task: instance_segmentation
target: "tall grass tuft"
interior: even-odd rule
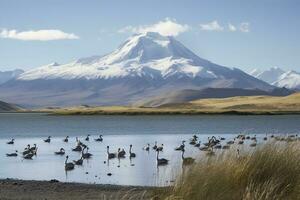
[[[194,200],[284,200],[291,200],[300,199],[300,141],[289,143],[269,143],[257,148],[253,151],[249,151],[239,156],[235,151],[225,152],[217,156],[207,157],[202,159],[193,166],[186,169],[176,182],[173,188],[162,193],[161,191],[156,195],[156,199],[179,200],[179,199]]]

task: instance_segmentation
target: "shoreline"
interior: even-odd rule
[[[124,186],[118,185],[96,184],[75,183],[59,182],[56,180],[45,181],[29,180],[12,179],[6,178],[8,179],[0,179],[0,200],[16,200],[23,199],[38,200],[42,199],[53,200],[70,200],[93,199],[101,199],[105,200],[114,199],[151,199],[153,196],[153,191],[160,188],[159,187],[141,186]]]
[[[123,115],[127,116],[136,115],[299,115],[300,111],[261,111],[257,110],[249,111],[240,111],[236,110],[220,111],[210,111],[188,110],[176,110],[156,110],[156,108],[149,109],[143,110],[143,108],[135,110],[130,110],[130,108],[127,110],[118,111],[112,110],[58,110],[46,112],[43,113],[47,113],[50,115],[56,115],[60,116],[67,115]]]
[[[63,116],[65,115],[70,116],[75,115],[73,116],[80,115],[122,115],[126,116],[143,115],[190,115],[226,115],[262,115],[300,115],[300,111],[244,111],[238,111],[234,110],[224,111],[208,111],[186,110],[170,110],[166,111],[158,110],[152,109],[154,110],[141,111],[135,110],[137,111],[115,111],[99,110],[95,111],[85,110],[57,110],[53,111],[53,110],[38,111],[4,112],[0,112],[0,114],[44,114],[56,116]]]

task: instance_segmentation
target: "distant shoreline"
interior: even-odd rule
[[[71,110],[73,109],[67,110],[63,109],[53,110],[31,111],[4,112],[0,112],[0,114],[26,114],[35,113],[46,114],[55,116],[55,115],[59,116],[70,115],[122,115],[126,116],[143,115],[300,115],[300,111],[260,111],[256,110],[250,111],[238,111],[234,110],[222,111],[209,111],[187,110],[165,110],[167,111],[161,110],[157,110],[154,108],[150,110],[149,109],[145,110],[136,110],[132,111],[131,109],[119,111],[112,110],[114,111],[106,110]]]
[[[47,113],[51,115],[61,115],[59,116],[68,115],[126,115],[130,116],[137,115],[299,115],[300,111],[257,111],[259,110],[253,111],[237,111],[233,110],[225,111],[209,111],[187,110],[164,110],[153,108],[152,109],[142,110],[144,109],[130,110],[131,109],[118,111],[114,110],[71,110],[73,109],[67,110],[60,110],[40,112],[41,113]]]

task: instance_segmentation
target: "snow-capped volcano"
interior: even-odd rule
[[[247,74],[236,68],[229,68],[215,64],[196,55],[173,37],[163,36],[157,33],[148,32],[132,36],[122,45],[111,53],[104,56],[96,56],[80,59],[67,64],[61,64],[55,63],[30,70],[22,74],[16,79],[0,86],[0,97],[4,100],[22,105],[45,106],[55,105],[102,104],[110,105],[113,104],[129,104],[145,98],[156,96],[166,92],[186,89],[221,88],[236,88],[270,90],[274,87]]]
[[[63,65],[59,65],[56,63],[48,65],[28,71],[20,76],[19,80],[52,79],[82,79],[94,79],[105,78],[103,79],[131,76],[151,76],[149,77],[158,76],[165,78],[175,75],[179,75],[193,77],[216,78],[219,73],[215,71],[212,65],[209,61],[200,58],[172,37],[161,36],[157,33],[150,32],[142,34],[136,35],[130,38],[114,52],[102,57],[95,56],[87,58],[83,58],[68,64]]]

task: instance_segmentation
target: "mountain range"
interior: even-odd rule
[[[289,89],[293,89],[300,90],[300,73],[295,71],[286,71],[282,69],[277,67],[274,67],[267,70],[262,71],[262,70],[255,69],[250,72],[249,74],[255,77],[268,83],[277,87],[284,87]]]
[[[54,63],[27,71],[12,79],[0,85],[0,99],[8,102],[12,102],[29,107],[62,106],[78,105],[82,104],[97,105],[126,105],[141,101],[158,97],[170,92],[177,93],[188,90],[202,90],[208,88],[235,88],[251,90],[270,91],[277,87],[250,75],[237,68],[231,68],[219,65],[202,58],[198,56],[173,37],[169,36],[163,36],[157,33],[149,32],[132,36],[113,52],[103,56],[95,56],[79,59],[67,64],[62,64]]]

